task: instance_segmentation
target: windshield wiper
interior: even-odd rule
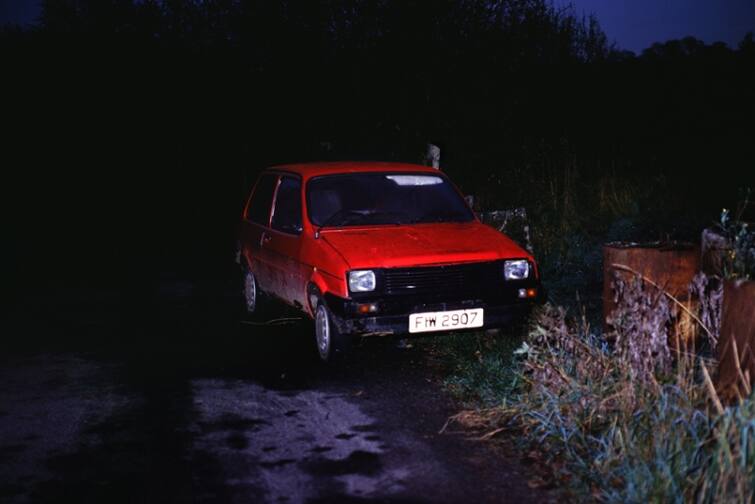
[[[416,221],[420,223],[440,223],[445,222],[462,223],[468,221],[465,216],[455,212],[442,212],[438,213],[425,215]]]
[[[354,221],[356,217],[363,217],[369,214],[365,214],[364,211],[359,211],[351,209],[341,209],[330,216],[321,224],[317,227],[315,234],[315,238],[319,238],[320,233],[323,228],[333,226],[339,219],[343,220],[337,224],[340,226],[347,224]]]
[[[364,210],[350,210],[342,209],[332,215],[316,229],[315,237],[319,239],[319,235],[323,228],[333,226],[337,224],[338,227],[349,224],[353,224],[368,220],[377,216],[391,216],[406,217],[405,214],[398,212],[388,212]],[[390,222],[382,222],[379,224],[390,225],[400,225],[412,223],[412,219],[401,219],[397,218]]]

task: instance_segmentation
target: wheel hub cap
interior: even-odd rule
[[[256,286],[253,274],[251,272],[247,272],[245,276],[245,286],[244,291],[247,310],[251,312],[255,311],[256,303]]]
[[[329,323],[326,311],[321,305],[317,310],[316,321],[316,333],[318,349],[322,357],[326,357],[329,349]]]

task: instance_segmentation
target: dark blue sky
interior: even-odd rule
[[[13,23],[24,25],[33,23],[36,19],[39,13],[39,0],[0,0],[0,24]]]
[[[709,43],[721,40],[735,48],[748,31],[755,31],[755,0],[554,0],[556,5],[573,4],[579,13],[596,14],[609,39],[616,42],[619,47],[639,52],[652,43],[692,35]],[[34,22],[39,13],[39,0],[0,0],[0,25],[8,22],[29,24]]]
[[[639,52],[653,43],[692,35],[706,42],[724,41],[735,48],[748,31],[755,31],[755,0],[553,0],[556,5],[573,5],[579,13],[594,13],[610,40],[616,42],[619,47]]]

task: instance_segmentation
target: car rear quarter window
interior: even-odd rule
[[[284,176],[281,179],[275,200],[275,207],[272,219],[272,228],[283,232],[295,234],[301,233],[302,227],[301,183],[297,178]]]
[[[253,222],[261,225],[268,226],[275,187],[277,182],[278,176],[273,174],[266,174],[261,176],[255,187],[252,197],[247,210],[247,219]]]

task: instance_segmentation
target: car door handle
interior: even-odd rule
[[[261,238],[261,244],[264,244],[270,242],[272,238],[272,236],[265,232],[263,232]]]

